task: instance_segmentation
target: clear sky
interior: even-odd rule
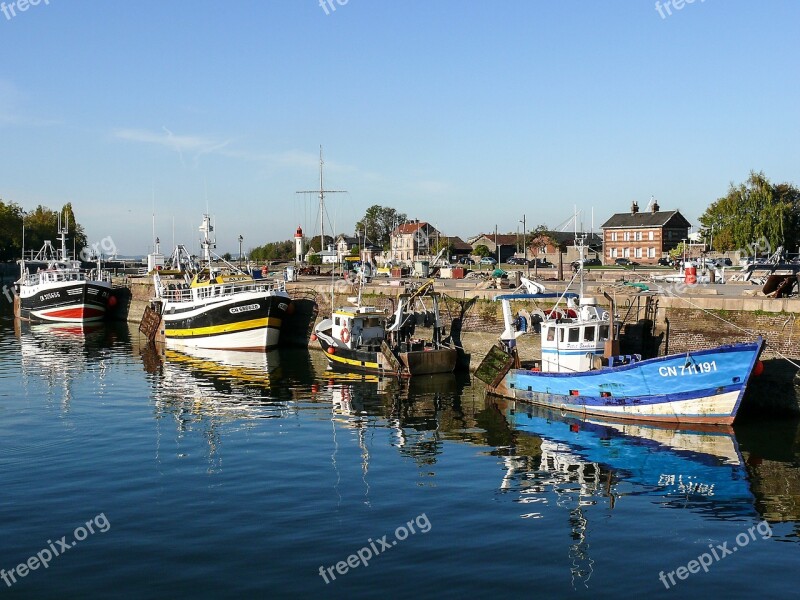
[[[485,231],[515,231],[524,214],[530,227],[563,223],[577,206],[588,228],[593,208],[596,226],[637,199],[643,208],[653,194],[663,209],[678,208],[695,224],[707,205],[757,169],[773,180],[800,184],[800,35],[800,3],[793,0],[672,0],[658,10],[652,0],[567,1],[333,0],[323,8],[317,0],[204,1],[156,1],[42,0],[32,6],[6,0],[0,11],[0,197],[29,209],[40,203],[55,209],[70,200],[91,242],[110,236],[121,254],[145,253],[152,246],[152,212],[155,204],[157,234],[170,246],[174,222],[176,241],[193,245],[206,204],[216,218],[218,251],[238,252],[237,235],[243,235],[245,248],[291,237],[298,223],[310,234],[318,233],[315,205],[295,191],[318,188],[318,152],[324,146],[326,187],[349,191],[329,197],[329,216],[337,232],[349,232],[370,204],[388,205],[463,238]]]

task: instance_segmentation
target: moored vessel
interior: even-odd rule
[[[58,228],[62,247],[57,251],[47,239],[38,253],[28,262],[24,257],[19,261],[21,274],[15,285],[15,316],[24,320],[50,322],[75,323],[98,321],[103,319],[117,301],[113,294],[110,274],[102,269],[98,260],[96,268],[87,270],[81,268],[81,262],[68,257],[66,246],[67,227],[62,228],[59,214]]]
[[[360,294],[356,306],[345,306],[334,309],[330,318],[322,320],[315,328],[314,335],[325,353],[331,368],[335,370],[352,371],[410,377],[415,375],[449,373],[454,371],[457,359],[457,350],[444,342],[443,328],[439,311],[440,294],[433,291],[432,279],[416,289],[398,295],[396,309],[391,313],[379,308],[361,305]],[[430,326],[432,335],[430,340],[423,340],[415,335],[417,325]]]
[[[765,342],[761,337],[751,341],[642,360],[639,354],[619,354],[618,324],[614,318],[615,308],[613,300],[605,293],[612,310],[602,310],[594,298],[584,296],[582,280],[579,305],[571,304],[574,315],[545,320],[541,324],[541,359],[521,362],[515,341],[521,334],[511,321],[510,296],[501,296],[506,326],[499,343],[491,349],[475,375],[487,384],[489,393],[583,415],[678,423],[731,424],[735,419],[751,374],[760,367],[759,358]]]
[[[151,303],[154,311],[160,316],[164,340],[168,346],[228,350],[264,351],[278,346],[282,319],[290,309],[291,300],[283,281],[257,279],[218,257],[213,262],[211,249],[214,245],[211,235],[213,228],[210,217],[206,214],[200,227],[203,262],[197,266],[184,246],[178,246],[171,259],[172,270],[154,270],[155,295]]]

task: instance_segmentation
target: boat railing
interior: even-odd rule
[[[111,274],[105,270],[98,273],[94,270],[88,272],[77,269],[47,269],[49,270],[38,271],[34,273],[26,273],[23,279],[23,285],[33,286],[45,283],[65,282],[74,281],[94,281],[111,282]]]
[[[197,287],[193,288],[184,283],[163,285],[161,292],[162,298],[171,302],[190,302],[211,299],[220,299],[246,292],[285,292],[285,283],[281,281],[273,281],[255,280],[248,282],[234,282]]]

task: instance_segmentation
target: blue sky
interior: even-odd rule
[[[238,252],[237,235],[245,236],[245,248],[291,237],[298,223],[309,233],[318,233],[315,204],[294,192],[318,187],[318,151],[324,146],[326,187],[349,191],[329,197],[329,216],[337,231],[349,232],[370,204],[388,205],[463,238],[484,231],[515,231],[525,213],[529,226],[562,224],[578,207],[588,228],[593,208],[596,226],[637,199],[642,207],[653,194],[663,209],[679,208],[694,224],[707,205],[755,168],[774,180],[800,184],[799,3],[792,1],[696,0],[661,16],[652,1],[511,1],[333,0],[325,13],[318,0],[122,2],[45,0],[9,18],[0,11],[0,198],[31,208],[40,203],[55,208],[70,200],[91,241],[110,236],[122,254],[145,253],[151,245],[154,203],[158,235],[170,245],[174,223],[176,242],[194,244],[206,204],[216,219],[219,251]]]

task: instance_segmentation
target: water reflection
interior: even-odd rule
[[[256,420],[296,416],[295,387],[292,383],[307,380],[311,371],[307,352],[292,350],[274,350],[266,353],[184,348],[180,350],[163,349],[152,344],[144,344],[138,348],[144,368],[151,378],[155,414],[158,424],[158,449],[161,445],[162,430],[160,425],[163,419],[170,418],[175,422],[176,442],[180,447],[188,434],[198,431],[205,441],[209,472],[220,471],[223,426],[227,432],[253,427]]]
[[[361,428],[371,423],[388,428],[391,432],[390,443],[404,456],[413,459],[419,467],[434,465],[443,450],[443,443],[451,434],[475,427],[475,418],[464,414],[461,401],[464,390],[470,383],[469,378],[458,374],[441,374],[417,377],[406,380],[394,378],[338,376],[326,373],[328,382],[327,389],[336,414],[347,417],[346,421],[349,426]]]
[[[487,396],[487,411],[501,415],[508,426],[508,445],[499,449],[506,470],[499,487],[504,493],[518,494],[517,502],[524,507],[519,516],[524,519],[539,519],[552,511],[552,505],[567,512],[571,538],[569,554],[573,587],[587,587],[592,575],[594,562],[589,552],[589,509],[596,506],[605,511],[613,510],[621,503],[648,497],[659,507],[697,511],[709,518],[724,519],[742,515],[750,517],[755,515],[753,496],[748,485],[746,469],[732,429],[716,427],[681,429],[652,425],[579,418],[540,407]]]
[[[163,353],[154,345],[146,345],[140,348],[144,368],[153,378],[153,396],[159,413],[164,412],[199,419],[210,417],[231,420],[285,417],[293,410],[291,404],[294,399],[290,382],[306,377],[310,369],[307,353],[293,351],[275,350],[265,353],[185,348],[178,350],[166,349]]]
[[[96,391],[102,395],[107,384],[106,375],[112,348],[121,340],[126,339],[125,330],[117,327],[107,327],[101,324],[59,323],[36,324],[14,319],[14,332],[19,342],[21,360],[23,389],[28,390],[29,386],[44,383],[47,389],[48,397],[59,403],[62,411],[68,413],[72,401],[75,382],[89,373]]]
[[[794,522],[795,537],[800,537],[800,419],[785,419],[780,421],[746,421],[735,426],[736,434],[745,463],[751,487],[756,499],[756,508],[763,518],[773,523],[782,522]]]
[[[604,498],[610,508],[628,496],[652,496],[661,506],[696,510],[722,519],[734,515],[753,515],[753,496],[747,483],[747,472],[732,429],[716,427],[676,429],[664,426],[579,418],[531,405],[487,397],[487,404],[502,414],[516,435],[512,435],[511,453],[507,456],[508,470],[503,485],[504,489],[555,486],[565,479],[577,485],[579,502],[588,505]],[[521,437],[528,438],[524,453],[513,453]]]

